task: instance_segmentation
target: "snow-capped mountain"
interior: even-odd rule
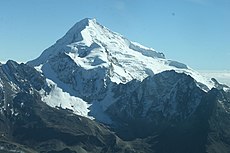
[[[108,153],[115,152],[176,153],[230,153],[230,134],[229,130],[230,120],[230,90],[228,86],[219,83],[214,79],[207,79],[184,64],[166,58],[164,54],[130,41],[121,35],[113,32],[97,23],[95,19],[84,19],[72,27],[65,36],[43,52],[40,57],[25,64],[9,60],[4,64],[0,64],[0,152],[42,152],[46,153],[55,152],[103,152]]]
[[[180,73],[185,73],[190,75],[194,78],[199,82],[205,85],[210,89],[213,87],[213,83],[208,80],[197,73],[184,64],[176,61],[165,59],[165,55],[154,50],[154,49],[145,47],[137,43],[130,41],[123,36],[117,33],[111,31],[107,28],[101,25],[94,19],[89,19],[87,18],[77,23],[67,32],[65,36],[60,39],[53,45],[42,53],[40,57],[27,63],[31,65],[43,67],[49,60],[63,53],[67,56],[79,67],[89,70],[101,68],[105,70],[102,71],[108,70],[101,76],[105,79],[105,75],[109,77],[112,82],[121,83],[126,83],[133,79],[142,80],[148,76],[152,76],[155,74],[162,72],[166,70],[175,70]]]
[[[28,62],[28,64],[34,67],[50,80],[49,82],[53,89],[49,95],[45,94],[44,93],[43,100],[51,106],[60,106],[71,109],[77,113],[77,114],[90,117],[89,114],[98,120],[109,123],[110,119],[104,113],[108,108],[112,104],[116,101],[117,97],[114,97],[114,87],[120,84],[125,84],[133,80],[143,81],[146,78],[168,70],[173,70],[178,73],[183,73],[188,75],[195,79],[196,85],[206,92],[215,86],[214,81],[209,80],[190,68],[186,65],[176,61],[166,59],[164,54],[156,51],[151,48],[145,47],[137,43],[133,42],[101,25],[94,19],[89,19],[87,18],[77,23],[60,39],[53,45],[47,49],[36,59]],[[58,97],[63,100],[54,100]]]

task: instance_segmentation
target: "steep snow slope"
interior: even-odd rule
[[[76,114],[87,117],[91,119],[93,119],[94,118],[88,115],[89,111],[89,109],[87,109],[91,106],[81,99],[77,97],[72,96],[68,93],[64,92],[63,90],[56,86],[56,84],[52,81],[48,79],[47,78],[48,85],[52,87],[51,90],[51,91],[47,96],[47,93],[42,90],[40,93],[41,93],[42,97],[42,101],[48,102],[47,103],[48,105],[52,107],[58,107],[71,110]]]
[[[83,19],[83,20],[75,24],[66,34],[53,45],[47,49],[35,60],[28,62],[28,64],[33,66],[56,84],[52,92],[59,91],[59,88],[70,95],[81,98],[83,102],[87,102],[93,105],[89,108],[92,115],[100,120],[110,120],[102,113],[116,100],[113,89],[116,84],[125,84],[135,79],[141,81],[147,77],[168,70],[174,70],[179,73],[184,73],[193,77],[196,81],[197,86],[206,91],[210,90],[214,86],[214,82],[204,77],[184,64],[173,60],[166,59],[164,54],[156,51],[154,49],[145,47],[137,43],[130,41],[121,35],[111,31],[105,27],[97,23],[95,19]],[[45,97],[43,99],[52,106],[59,104],[49,100],[56,98],[48,94],[49,98]],[[86,112],[88,112],[88,104],[85,104],[83,114],[78,114],[86,116]],[[66,98],[69,100],[65,100],[66,105],[70,106],[71,100],[73,98]],[[57,97],[62,92],[57,92],[53,95]]]

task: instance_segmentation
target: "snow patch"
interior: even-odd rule
[[[86,117],[90,119],[94,119],[93,117],[88,115],[89,111],[89,108],[91,105],[79,98],[72,96],[68,93],[63,91],[61,88],[57,87],[57,85],[52,81],[48,79],[47,80],[48,84],[52,87],[51,91],[47,96],[44,91],[40,91],[42,96],[42,101],[43,101],[49,105],[49,106],[54,107],[61,107],[61,108],[73,110],[74,113],[78,115]]]
[[[42,73],[42,68],[43,64],[41,64],[38,66],[33,67],[39,72]]]
[[[226,113],[230,114],[230,108],[226,108],[223,101],[218,100],[218,101],[223,109],[224,109]]]
[[[0,77],[0,88],[3,89],[3,83]]]

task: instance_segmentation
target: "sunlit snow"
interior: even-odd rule
[[[94,118],[88,115],[89,111],[90,104],[89,104],[81,99],[70,95],[69,93],[65,92],[60,88],[52,81],[48,79],[47,80],[47,81],[52,88],[50,94],[46,95],[43,91],[41,91],[42,99],[43,101],[52,107],[59,107],[64,109],[68,108],[67,109],[73,110],[74,113],[79,115],[87,117],[91,119],[93,119]]]

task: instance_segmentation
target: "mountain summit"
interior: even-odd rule
[[[123,36],[117,33],[113,32],[107,28],[99,24],[96,19],[92,19],[86,18],[77,23],[60,39],[53,45],[47,49],[36,59],[27,63],[30,65],[35,66],[39,66],[43,65],[56,56],[63,54],[71,58],[74,63],[81,67],[85,69],[92,69],[100,67],[107,70],[106,75],[108,75],[112,82],[121,83],[126,83],[133,79],[142,80],[148,76],[152,76],[155,74],[162,72],[166,70],[175,70],[180,73],[185,73],[192,76],[196,81],[201,83],[208,87],[204,88],[204,90],[210,89],[214,86],[213,82],[212,82],[203,77],[198,73],[194,71],[184,64],[179,62],[166,59],[164,54],[156,51],[154,49],[146,47],[135,42],[130,41]]]
[[[86,18],[75,24],[65,35],[65,36],[58,40],[54,45],[49,48],[45,50],[39,58],[35,60],[30,62],[34,65],[38,65],[42,62],[43,63],[49,58],[52,56],[62,52],[75,52],[80,56],[84,56],[81,54],[88,54],[86,53],[82,53],[85,48],[89,49],[86,51],[90,51],[94,49],[100,48],[101,50],[105,49],[110,50],[114,50],[115,48],[118,50],[126,52],[127,48],[135,49],[139,52],[138,47],[139,48],[143,50],[143,52],[149,51],[148,52],[150,53],[146,53],[153,56],[158,57],[164,58],[164,55],[162,53],[158,53],[151,49],[141,46],[132,43],[121,35],[113,32],[101,25],[95,20],[97,19],[90,19]]]

